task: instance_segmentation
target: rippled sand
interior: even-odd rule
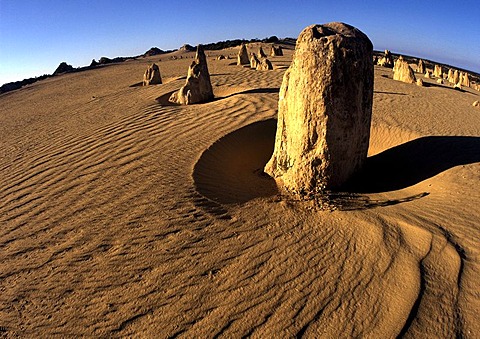
[[[299,202],[279,194],[273,181],[261,172],[273,149],[279,86],[293,51],[285,49],[285,57],[271,57],[274,71],[256,71],[232,64],[235,59],[213,60],[219,54],[235,56],[236,49],[209,53],[208,63],[216,101],[190,106],[168,105],[168,94],[182,86],[193,53],[177,52],[52,78],[0,96],[0,336],[207,337],[353,337],[479,337],[480,327],[477,317],[480,308],[480,190],[480,109],[471,106],[480,93],[467,88],[463,93],[423,78],[430,87],[419,87],[394,81],[390,70],[376,67],[372,129],[367,169],[345,193],[330,196],[328,200]],[[136,86],[150,62],[158,62],[165,84],[146,87]],[[183,57],[172,61],[171,54]]]

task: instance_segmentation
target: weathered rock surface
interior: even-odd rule
[[[260,63],[260,61],[256,56],[253,52],[250,58],[250,67],[254,69],[256,69],[258,64]]]
[[[444,84],[444,83],[443,79],[440,78],[439,80],[438,78],[436,82],[439,84]]]
[[[427,69],[424,76],[426,78],[431,78],[431,77],[430,73]]]
[[[417,67],[417,72],[423,74],[425,73],[425,65],[422,59],[419,59]]]
[[[275,47],[277,46],[272,45],[271,49],[270,56],[283,56],[283,51],[281,46]]]
[[[195,59],[189,67],[186,83],[180,90],[172,94],[169,101],[176,103],[185,105],[209,101],[214,97],[207,65],[206,57],[202,46],[198,44]]]
[[[250,62],[247,49],[245,44],[242,43],[240,50],[237,56],[237,65],[248,65]]]
[[[416,79],[414,73],[412,69],[409,65],[407,61],[404,60],[402,56],[400,56],[395,63],[393,71],[394,72],[393,79],[407,83],[415,83]]]
[[[217,60],[223,60],[227,58],[223,55],[219,55],[217,58]]]
[[[460,74],[458,70],[455,70],[454,72],[453,79],[452,83],[455,84],[457,84],[460,80]]]
[[[394,64],[393,58],[389,50],[385,50],[385,55],[379,60],[378,61],[378,65],[383,67],[392,68],[393,68]]]
[[[449,81],[447,82],[454,83],[454,73],[453,69],[450,68],[448,71],[447,79]]]
[[[260,62],[257,63],[256,70],[273,70],[273,67],[270,61],[266,58],[262,58],[261,57]]]
[[[349,179],[354,172],[360,169],[366,160],[369,141],[373,96],[373,45],[366,35],[354,27],[341,23],[330,23],[323,25],[313,25],[306,28],[299,35],[291,65],[284,76],[279,95],[278,119],[274,153],[265,168],[265,172],[271,175],[288,191],[301,196],[308,194],[339,187]]]
[[[478,101],[474,101],[472,105],[474,107],[480,107],[480,102]]]
[[[435,65],[434,67],[434,71],[433,75],[436,77],[442,78],[443,75],[443,71],[441,66],[439,65]]]
[[[416,80],[416,85],[421,86],[421,87],[424,86],[423,80],[420,78]]]
[[[156,84],[161,84],[162,82],[160,71],[158,66],[154,63],[148,67],[144,74],[143,81],[143,86],[146,86]]]
[[[466,87],[470,87],[470,81],[468,75],[469,74],[465,72],[464,74],[463,72],[462,81],[462,85]]]

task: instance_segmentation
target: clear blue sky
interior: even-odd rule
[[[193,45],[235,38],[262,38],[274,35],[281,37],[297,37],[301,30],[310,24],[340,21],[348,23],[360,29],[370,37],[376,49],[382,50],[388,48],[393,52],[418,56],[480,72],[480,0],[438,1],[407,0],[393,1],[344,1],[340,0],[310,1],[257,0],[215,1],[161,0],[156,1],[140,0],[133,1],[119,0],[0,0],[0,84],[53,72],[60,62],[64,61],[76,67],[88,65],[93,58],[139,55],[154,46],[164,49],[175,49],[186,43]]]

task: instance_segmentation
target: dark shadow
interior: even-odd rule
[[[226,76],[234,74],[232,73],[219,73],[217,74],[210,74],[210,77],[219,76]]]
[[[133,84],[128,87],[139,87],[143,86],[143,82],[139,82],[134,84]]]
[[[265,197],[277,194],[277,188],[274,180],[262,172],[263,168],[273,153],[276,130],[276,119],[270,119],[251,124],[237,130],[221,138],[204,151],[194,168],[193,175],[194,182],[197,192],[212,202],[223,204],[243,203],[258,197]]]
[[[455,166],[463,165],[480,162],[480,137],[458,136],[430,136],[416,139],[392,148],[368,158],[362,171],[352,178],[343,190],[354,193],[375,193],[391,191],[405,188],[419,183]]]
[[[398,199],[392,199],[382,200],[372,199],[368,196],[356,193],[338,192],[326,192],[321,195],[318,195],[314,198],[316,206],[323,210],[339,210],[344,211],[361,210],[365,210],[380,207],[384,207],[412,201],[422,198],[430,194],[426,192]]]
[[[408,95],[404,93],[392,92],[378,91],[374,91],[374,94],[383,94],[398,95],[403,95],[401,96]]]
[[[236,95],[245,94],[262,94],[275,93],[279,93],[280,88],[276,87],[278,88],[262,88],[247,90],[234,93],[224,96],[219,96],[214,98],[214,100],[220,100],[228,98]]]
[[[169,101],[169,99],[173,93],[177,91],[178,90],[176,90],[164,94],[156,98],[156,102],[163,106],[180,106],[180,104],[174,103]]]

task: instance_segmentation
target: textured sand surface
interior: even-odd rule
[[[367,170],[351,186],[350,193],[332,197],[334,205],[319,201],[297,202],[279,194],[273,181],[261,172],[273,149],[279,86],[293,51],[285,48],[283,57],[270,57],[274,71],[257,71],[231,64],[237,59],[213,60],[217,54],[236,56],[237,49],[206,53],[216,101],[192,106],[168,106],[166,98],[185,83],[185,73],[195,53],[174,52],[183,59],[171,60],[167,54],[52,78],[0,96],[0,336],[191,337],[359,337],[382,338],[480,337],[480,287],[480,109],[471,105],[480,95],[474,90],[457,91],[426,78],[426,88],[394,81],[391,70],[375,67],[373,119]],[[137,86],[147,66],[154,61],[159,65],[164,84],[145,87]]]

